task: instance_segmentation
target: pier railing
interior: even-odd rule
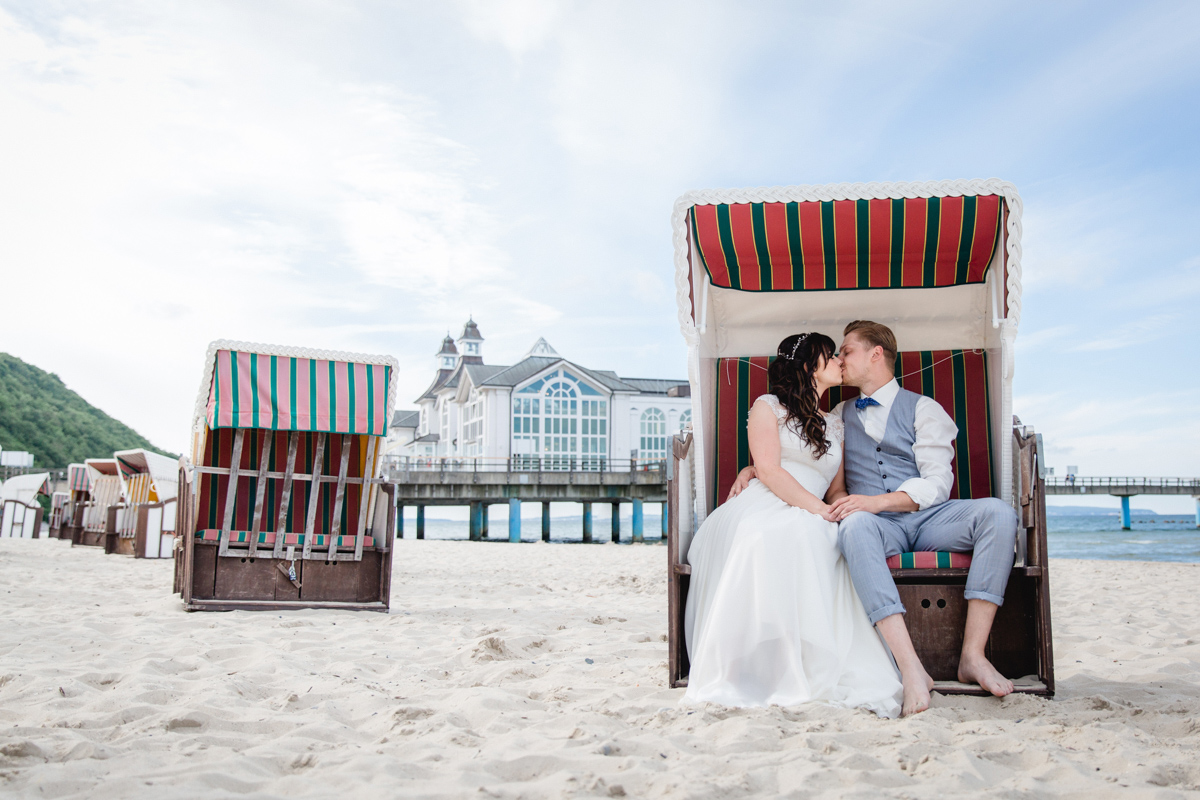
[[[575,455],[519,455],[505,458],[491,457],[430,457],[386,456],[384,460],[384,468],[389,475],[413,472],[432,473],[606,473],[656,472],[666,475],[666,459],[614,459],[603,456]]]
[[[1167,494],[1200,496],[1200,478],[1142,477],[1113,477],[1067,476],[1065,477],[1046,477],[1045,484],[1047,494],[1084,494],[1089,493],[1127,495],[1156,494]]]

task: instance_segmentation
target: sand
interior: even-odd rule
[[[172,564],[113,556],[51,540],[0,540],[0,795],[18,797],[300,797],[304,796],[553,797],[571,796],[688,797],[793,796],[797,797],[1110,796],[1182,797],[1200,790],[1200,565],[1085,561],[1053,561],[1054,620],[1059,692],[1054,702],[1020,695],[1004,699],[935,697],[932,710],[911,719],[889,721],[861,712],[817,706],[748,710],[681,707],[681,690],[666,689],[664,547],[401,541],[396,548],[392,612],[184,613],[170,590]]]

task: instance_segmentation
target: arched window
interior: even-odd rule
[[[513,399],[513,453],[522,469],[537,465],[542,469],[604,469],[607,456],[607,400],[601,399],[597,391],[564,370],[559,370],[517,391]]]
[[[692,419],[692,413],[690,409],[688,409],[681,414],[679,420],[679,430],[685,430],[690,426]]]
[[[640,425],[640,446],[638,455],[640,460],[666,458],[666,441],[667,425],[665,413],[656,408],[649,408],[641,414]]]

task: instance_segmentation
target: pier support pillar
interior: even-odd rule
[[[488,504],[480,502],[481,516],[480,539],[485,541],[489,536],[489,525]]]
[[[550,502],[542,502],[541,538],[543,542],[550,542]]]
[[[1196,527],[1200,530],[1200,497],[1196,497],[1194,498],[1196,505],[1196,512],[1195,517]]]
[[[620,504],[615,502],[611,504],[612,509],[611,528],[611,539],[612,543],[620,543]]]
[[[644,517],[643,500],[636,498],[632,502],[632,541],[635,543],[640,543],[644,541]]]
[[[1129,496],[1123,496],[1120,498],[1121,502],[1121,522],[1123,530],[1131,530],[1131,521],[1130,498]]]
[[[589,502],[582,502],[583,509],[582,524],[582,541],[585,543],[591,543],[593,539],[592,514],[592,504]]]
[[[398,539],[404,539],[404,506],[399,503],[396,507],[395,537]]]
[[[422,541],[425,537],[425,506],[421,505],[417,505],[416,524],[416,538]]]
[[[481,541],[482,519],[482,503],[473,500],[469,505],[469,541]]]
[[[509,542],[520,542],[521,538],[521,501],[516,498],[510,498],[508,502],[508,538]]]

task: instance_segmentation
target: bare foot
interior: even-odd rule
[[[964,656],[960,660],[958,671],[958,681],[965,683],[976,683],[997,697],[1003,697],[1011,693],[1014,688],[1013,683],[1000,674],[990,662],[983,656]]]
[[[935,682],[922,667],[917,674],[902,675],[903,697],[902,716],[907,717],[928,710],[931,700],[930,693]]]

